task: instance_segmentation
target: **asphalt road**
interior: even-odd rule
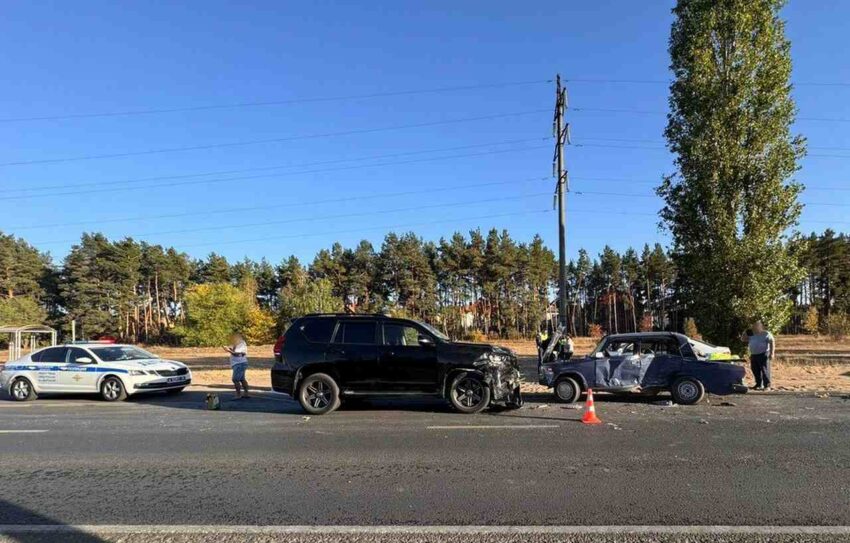
[[[90,399],[44,399],[25,404],[0,400],[0,524],[131,525],[690,525],[850,525],[850,399],[837,397],[821,398],[786,395],[751,395],[710,399],[711,403],[692,407],[655,405],[652,400],[597,396],[597,409],[605,424],[593,427],[579,424],[580,412],[539,397],[522,409],[468,416],[451,413],[442,402],[368,403],[349,407],[325,417],[306,417],[295,402],[270,394],[248,400],[223,402],[221,411],[203,410],[204,392],[192,391],[177,397],[148,396],[113,405]]]

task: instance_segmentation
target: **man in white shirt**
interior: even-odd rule
[[[249,386],[245,376],[248,365],[247,352],[247,345],[242,335],[238,333],[234,333],[231,339],[231,345],[223,348],[230,354],[230,364],[232,371],[232,380],[234,384],[237,399],[244,398],[249,398]]]

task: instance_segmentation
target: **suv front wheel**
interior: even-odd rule
[[[303,409],[310,414],[319,415],[329,413],[337,409],[340,404],[340,391],[338,385],[332,377],[323,373],[315,373],[304,378],[299,386],[298,399]]]
[[[480,412],[489,405],[491,393],[490,388],[484,380],[479,376],[473,373],[461,373],[454,378],[449,389],[449,398],[452,405],[457,411],[467,414],[472,414]]]

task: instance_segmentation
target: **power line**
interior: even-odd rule
[[[376,215],[381,215],[406,212],[413,212],[422,210],[450,208],[463,206],[467,206],[540,197],[549,195],[549,191],[543,192],[484,199],[467,200],[445,203],[393,208],[382,210],[330,215],[304,217],[249,223],[222,225],[165,231],[140,233],[129,237],[140,238],[167,235],[252,228],[297,223],[308,221],[312,222],[342,219]],[[49,244],[72,243],[77,240],[55,240],[36,242],[34,244],[44,245]]]
[[[571,108],[572,112],[586,113],[621,113],[645,115],[661,115],[665,116],[669,113],[668,111],[635,109],[629,108],[606,108],[584,107]],[[796,117],[795,121],[835,122],[842,122],[840,123],[850,122],[850,118],[830,117]]]
[[[535,80],[533,81],[518,81],[498,83],[443,87],[383,92],[354,95],[311,98],[300,98],[280,100],[247,102],[168,108],[128,110],[108,112],[95,112],[71,114],[32,116],[26,117],[0,118],[0,123],[10,123],[34,121],[45,121],[108,117],[149,115],[158,114],[260,107],[312,103],[356,100],[403,96],[474,90],[493,89],[551,83],[551,80]]]
[[[637,143],[644,143],[665,144],[664,140],[657,139],[637,138],[639,139],[627,138],[618,138],[596,137],[584,137],[581,141],[593,141],[614,142]],[[850,151],[850,147],[822,146],[813,146],[807,145],[807,149],[831,150]]]
[[[377,167],[437,161],[449,159],[496,155],[514,152],[537,150],[547,148],[549,146],[530,146],[474,153],[460,154],[438,157],[431,157],[402,161],[396,161],[328,168],[249,176],[243,176],[213,179],[206,179],[190,181],[161,183],[139,186],[93,189],[78,191],[55,192],[7,197],[0,197],[0,201],[7,200],[29,200],[34,198],[88,194],[108,192],[123,192],[163,187],[170,187],[196,185],[203,185],[236,181],[241,181],[264,178],[270,178],[359,169]]]
[[[672,83],[672,80],[650,79],[615,79],[593,78],[573,78],[564,80],[568,83],[608,84],[661,84],[668,85]],[[801,82],[791,82],[792,86],[842,87],[850,87],[850,83],[846,82],[814,82],[805,81]]]
[[[410,228],[440,224],[470,221],[487,220],[497,218],[543,214],[552,212],[548,209],[542,210],[497,214],[490,214],[472,217],[457,218],[435,221],[390,225],[354,229],[352,230],[337,230],[321,232],[305,233],[300,233],[292,235],[263,237],[263,238],[223,241],[219,241],[207,243],[183,245],[180,248],[193,247],[214,246],[245,243],[251,243],[308,237],[358,233],[365,231],[384,230],[391,230],[399,228]]]
[[[30,192],[53,189],[66,189],[80,187],[107,186],[173,179],[182,179],[258,171],[265,171],[322,165],[407,156],[430,153],[502,145],[507,145],[537,141],[544,141],[552,139],[548,136],[541,138],[527,138],[458,146],[368,156],[362,157],[293,164],[268,166],[226,170],[211,171],[199,173],[160,176],[110,181],[47,185],[10,189],[4,188],[4,192]]]
[[[269,143],[277,143],[364,134],[462,123],[522,116],[545,112],[549,110],[538,109],[534,110],[444,120],[410,124],[361,129],[273,138],[191,146],[153,149],[138,151],[58,158],[8,162],[0,163],[1,167],[13,166],[95,160],[188,151],[203,150],[255,145]]]
[[[420,190],[395,192],[318,200],[282,203],[276,203],[271,205],[255,206],[236,208],[232,207],[206,210],[202,212],[190,212],[113,218],[91,221],[16,226],[8,227],[8,231],[47,229],[95,224],[99,225],[103,224],[189,217],[202,215],[207,216],[265,210],[349,202],[434,193],[513,184],[547,180],[546,177],[516,180],[436,187]]]

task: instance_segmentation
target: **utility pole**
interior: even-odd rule
[[[559,325],[567,326],[566,251],[566,204],[565,199],[568,188],[568,181],[567,172],[564,165],[564,147],[569,141],[569,124],[564,122],[564,117],[567,104],[567,97],[566,88],[562,86],[559,73],[556,78],[556,99],[553,128],[556,139],[553,169],[557,180],[556,190],[558,206],[559,244],[559,297],[558,301]]]

